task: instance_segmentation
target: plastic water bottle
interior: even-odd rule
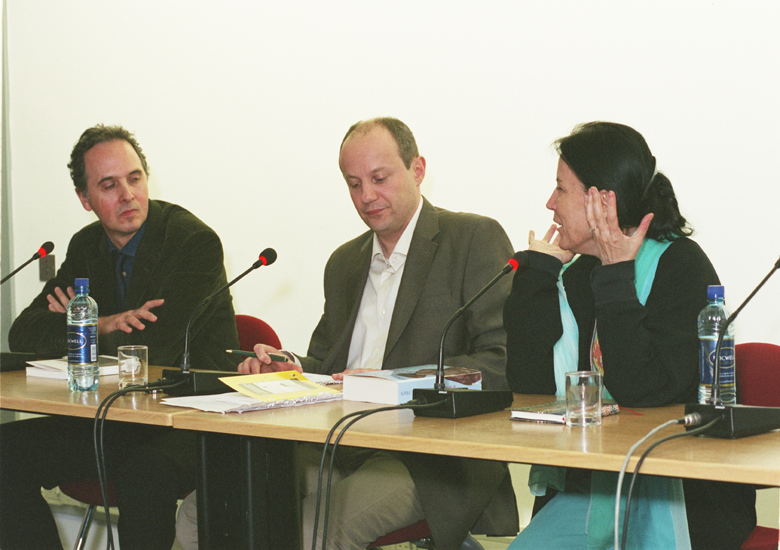
[[[698,399],[699,403],[707,403],[711,397],[715,352],[719,333],[723,325],[729,317],[729,313],[724,304],[724,287],[719,285],[709,285],[707,291],[709,304],[701,311],[698,317],[698,335],[700,344],[699,363],[699,380]],[[736,404],[736,386],[734,340],[734,325],[730,324],[723,338],[720,354],[719,373],[719,392],[723,404]]]
[[[89,295],[89,280],[85,278],[76,278],[75,283],[76,296],[68,303],[66,312],[67,320],[68,376],[68,386],[71,391],[97,391],[99,379],[98,350],[98,308],[96,302]]]

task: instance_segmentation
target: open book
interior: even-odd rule
[[[329,376],[317,375],[308,373],[302,374],[294,370],[262,374],[227,376],[219,380],[238,391],[212,395],[190,396],[164,398],[161,403],[168,405],[194,408],[208,412],[241,412],[291,406],[341,399],[343,392],[330,386],[333,379]]]
[[[67,380],[67,356],[59,359],[28,361],[28,365],[26,371],[27,376],[60,379]],[[100,376],[118,374],[118,358],[115,356],[99,355],[98,360]]]

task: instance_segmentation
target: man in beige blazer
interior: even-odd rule
[[[337,248],[327,263],[324,277],[325,309],[304,357],[289,356],[302,371],[332,374],[338,379],[351,370],[388,369],[436,363],[442,331],[449,318],[501,270],[514,251],[505,232],[495,220],[473,214],[455,213],[432,206],[419,192],[427,166],[408,127],[398,119],[380,118],[357,123],[350,128],[341,145],[339,164],[357,212],[371,230]],[[518,532],[517,508],[506,463],[351,448],[340,448],[336,459],[340,467],[331,490],[328,548],[361,549],[380,536],[426,518],[438,550],[457,549],[469,532],[509,536]],[[505,334],[502,323],[502,308],[510,286],[509,277],[490,290],[450,327],[443,354],[447,365],[477,368],[483,373],[483,389],[509,389],[505,377]],[[313,511],[316,504],[316,471],[322,446],[300,445],[303,499],[304,545],[308,549],[313,535]],[[250,373],[289,370],[291,364],[271,362],[269,346],[256,345],[256,358],[245,360],[238,371]]]

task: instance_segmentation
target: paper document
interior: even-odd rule
[[[215,395],[164,398],[161,402],[167,405],[189,407],[209,412],[241,412],[297,405],[342,399],[342,391],[307,379],[308,375],[304,375],[294,370],[274,373],[224,377],[219,379],[237,391]],[[325,383],[331,377],[323,377]]]

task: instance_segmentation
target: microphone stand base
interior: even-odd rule
[[[184,380],[183,384],[174,388],[166,389],[165,393],[172,396],[184,396],[217,394],[229,392],[234,390],[220,380],[220,377],[235,376],[240,373],[227,371],[209,370],[191,370],[187,372],[183,372],[179,369],[164,369],[162,374],[163,378],[170,381],[170,383],[174,383]]]
[[[706,424],[716,418],[721,418],[718,422],[701,435],[722,438],[732,439],[764,433],[780,428],[780,407],[768,407],[737,405],[718,405],[693,403],[685,405],[685,414],[694,413],[699,413],[703,420],[700,425]],[[696,427],[686,427],[687,431]]]
[[[434,403],[444,400],[439,407],[413,410],[416,416],[447,418],[460,418],[501,411],[512,405],[514,397],[512,391],[495,391],[473,390],[458,388],[439,390],[418,388],[413,390],[413,399],[419,399],[429,403]]]

